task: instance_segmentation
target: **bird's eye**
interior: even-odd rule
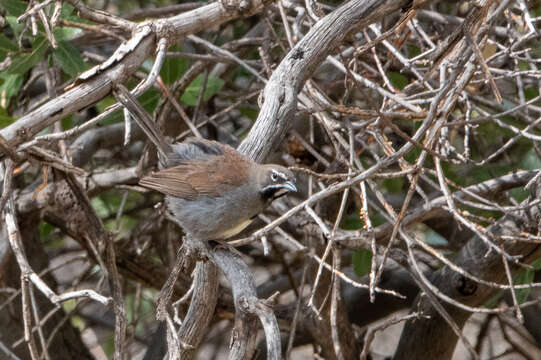
[[[272,174],[271,172],[271,180],[275,182],[276,182],[278,178],[278,175],[277,174],[273,172]]]

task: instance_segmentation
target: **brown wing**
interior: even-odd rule
[[[249,172],[250,162],[231,147],[222,145],[223,155],[209,156],[205,158],[198,158],[193,161],[182,161],[179,165],[155,172],[141,179],[140,184],[145,187],[152,189],[165,194],[190,200],[196,199],[198,195],[205,195],[216,197],[229,188],[241,185],[246,181]]]

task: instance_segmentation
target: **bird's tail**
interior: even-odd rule
[[[157,128],[156,124],[152,120],[149,115],[139,103],[131,94],[127,88],[121,84],[117,84],[114,90],[114,94],[117,99],[129,112],[132,117],[149,139],[156,147],[158,151],[160,162],[165,163],[173,150],[171,146]]]

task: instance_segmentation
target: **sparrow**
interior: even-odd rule
[[[281,165],[261,165],[243,155],[228,145],[200,138],[190,138],[182,143],[170,144],[158,130],[149,115],[122,84],[116,84],[114,95],[130,114],[157,149],[160,169],[142,178],[139,185],[165,194],[165,202],[168,209],[187,234],[199,240],[224,240],[237,234],[247,227],[272,201],[291,192],[296,192],[295,178],[291,171]]]
[[[272,201],[291,192],[296,192],[295,178],[292,172],[283,166],[271,164],[262,165],[254,162],[229,146],[218,142],[197,138],[189,138],[185,142],[169,145],[159,157],[166,159],[162,163],[164,168],[159,171],[151,173],[140,180],[140,185],[164,194],[166,206],[187,234],[202,240],[224,240],[237,234],[247,227]]]

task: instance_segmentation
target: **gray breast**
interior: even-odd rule
[[[228,190],[222,197],[200,196],[194,200],[186,200],[169,196],[165,197],[168,208],[175,216],[186,232],[199,239],[205,240],[224,239],[236,234],[249,224],[248,221],[264,210],[265,203],[258,192],[251,189],[247,186],[242,186]]]

